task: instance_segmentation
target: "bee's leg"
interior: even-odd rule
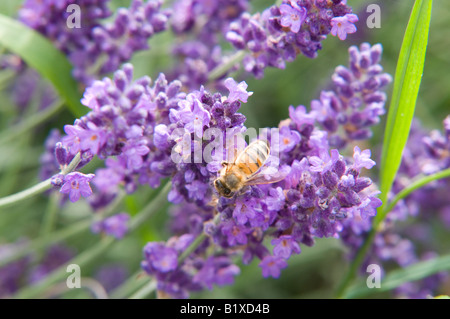
[[[228,163],[226,161],[222,161],[221,163],[222,167],[224,167],[228,166]]]

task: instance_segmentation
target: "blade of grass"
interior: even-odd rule
[[[380,189],[382,193],[379,198],[385,203],[401,162],[402,154],[408,138],[423,72],[431,16],[432,0],[416,0],[408,24],[404,37],[398,61],[395,75],[393,92],[388,114],[383,146],[381,162],[380,178],[381,182]],[[381,208],[375,219],[375,225],[377,225],[386,217]]]
[[[402,152],[408,138],[422,76],[428,39],[429,26],[431,17],[432,0],[416,0],[413,7],[403,40],[398,60],[394,82],[394,87],[385,130],[380,173],[381,181],[381,193],[380,198],[383,203],[374,219],[372,228],[362,244],[337,290],[336,296],[340,298],[344,295],[356,274],[374,240],[378,227],[388,213],[384,208],[386,204],[388,194],[391,188],[401,162]]]
[[[51,42],[34,30],[15,20],[0,14],[0,45],[17,54],[30,66],[37,70],[42,76],[51,82],[61,97],[64,99],[74,116],[80,117],[86,113],[88,109],[80,104],[81,95],[77,89],[78,85],[71,75],[72,66],[66,58]]]
[[[420,262],[408,267],[393,271],[386,275],[386,276],[381,283],[380,288],[374,289],[369,289],[366,284],[366,282],[361,283],[349,291],[345,296],[347,298],[363,297],[371,294],[385,292],[396,288],[405,283],[422,279],[439,272],[450,270],[450,255],[446,255],[434,259]]]

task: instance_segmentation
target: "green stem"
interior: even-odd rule
[[[130,232],[134,230],[144,223],[147,219],[161,208],[167,200],[167,196],[171,188],[171,182],[168,182],[161,190],[155,198],[145,207],[136,215],[133,218],[130,222],[128,226]]]
[[[20,299],[35,298],[39,296],[50,286],[57,282],[67,278],[68,274],[66,270],[69,264],[77,264],[81,269],[100,256],[108,250],[115,240],[113,237],[105,237],[104,239],[88,250],[85,251],[67,263],[58,268],[52,272],[46,277],[42,280],[35,284],[27,287],[19,291],[13,298]]]
[[[55,192],[55,193],[50,194],[50,198],[48,204],[45,215],[44,216],[41,227],[40,236],[44,237],[51,233],[53,229],[56,222],[58,210],[58,205],[60,197],[60,194]]]
[[[32,116],[27,117],[27,119],[15,125],[11,128],[4,132],[0,133],[0,144],[4,144],[31,130],[37,126],[45,122],[52,117],[61,110],[64,103],[62,100],[58,100],[47,108],[41,111],[37,112]]]
[[[138,278],[143,274],[142,268],[137,271],[131,277],[112,292],[110,296],[111,299],[121,299],[131,295],[146,284],[150,282],[150,278],[146,275],[142,276],[142,278]]]
[[[241,51],[238,51],[227,60],[223,63],[214,68],[209,74],[208,78],[208,82],[210,82],[218,79],[224,75],[231,68],[237,63],[239,63],[244,57],[246,53],[244,50],[239,50]]]
[[[66,228],[50,233],[47,235],[34,240],[29,243],[22,246],[16,249],[14,253],[6,258],[0,259],[0,268],[4,265],[14,261],[27,255],[35,251],[40,250],[45,247],[61,242],[73,236],[81,233],[88,230],[92,222],[90,218],[87,220],[83,220],[76,223]],[[125,196],[122,191],[116,198],[113,203],[111,203],[105,211],[104,216],[108,216],[112,214],[116,209],[118,205],[122,200]]]
[[[48,179],[33,186],[25,190],[15,194],[0,198],[0,208],[2,208],[16,203],[44,192],[52,187],[51,182],[51,178]],[[71,162],[66,168],[61,171],[61,174],[66,175],[71,172],[77,167],[81,160],[80,153],[78,153]]]
[[[422,178],[417,180],[404,189],[396,195],[392,201],[387,205],[383,213],[386,214],[390,212],[400,200],[404,198],[410,194],[414,191],[420,188],[433,181],[445,178],[450,177],[450,168],[439,172]]]
[[[0,260],[0,268],[4,265],[14,261],[27,255],[35,251],[56,243],[61,242],[64,240],[82,232],[88,230],[91,224],[91,220],[83,220],[59,231],[53,232],[47,236],[37,239],[33,241],[27,245],[22,246],[15,250],[14,254]]]
[[[363,245],[359,249],[353,261],[350,265],[350,267],[337,289],[336,296],[338,298],[343,298],[345,295],[351,283],[356,276],[357,273],[360,266],[364,260],[366,253],[372,244],[374,237],[375,239],[376,231],[373,227],[365,239]]]
[[[153,280],[152,281],[139,290],[128,299],[141,299],[145,298],[150,294],[155,291],[156,287],[156,282],[157,281]]]
[[[203,231],[187,248],[180,256],[178,259],[178,264],[181,264],[189,255],[195,251],[204,240],[208,237]],[[220,214],[218,214],[214,217],[213,221],[215,225],[218,223],[220,219]]]
[[[396,288],[405,283],[419,280],[443,271],[447,271],[450,270],[450,255],[445,255],[434,259],[418,262],[405,268],[399,268],[388,273],[383,279],[381,283],[381,287],[376,289],[369,289],[365,281],[353,287],[345,296],[347,298],[363,297],[371,294],[385,292]]]
[[[112,237],[105,237],[105,238],[92,247],[58,268],[51,273],[41,281],[31,286],[25,288],[21,290],[13,297],[21,299],[31,298],[35,298],[38,296],[50,286],[57,282],[65,279],[69,275],[66,271],[67,265],[72,264],[76,264],[82,268],[87,265],[109,249],[112,244],[117,241]],[[138,227],[162,205],[163,199],[167,199],[166,198],[171,186],[171,183],[167,183],[157,196],[137,215],[129,222],[129,230],[130,232]]]

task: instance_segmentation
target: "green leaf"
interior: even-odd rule
[[[65,56],[48,40],[37,32],[21,23],[4,15],[0,15],[0,45],[17,54],[30,66],[35,69],[45,78],[51,82],[60,96],[64,99],[74,116],[80,117],[86,113],[88,109],[80,104],[81,95],[78,89],[78,85],[71,75],[72,66]]]
[[[428,38],[430,20],[431,16],[432,0],[416,0],[407,26],[399,56],[396,70],[392,97],[387,119],[387,123],[385,131],[381,163],[381,182],[380,189],[382,193],[379,198],[385,203],[401,162],[403,150],[408,138],[424,67],[425,56]],[[386,215],[381,208],[375,219],[375,225],[378,225],[385,217]]]
[[[350,290],[345,296],[347,298],[363,297],[371,294],[385,292],[396,288],[405,283],[422,279],[439,272],[450,270],[450,255],[446,255],[441,257],[430,260],[417,263],[411,266],[390,272],[381,282],[380,288],[368,288],[365,281],[362,283]]]

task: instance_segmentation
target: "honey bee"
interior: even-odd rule
[[[270,153],[270,146],[268,141],[258,139],[247,146],[243,151],[238,153],[233,163],[222,162],[223,167],[220,171],[219,176],[214,182],[214,185],[220,196],[230,198],[232,197],[246,186],[251,185],[275,183],[285,178],[285,175],[278,173],[271,174],[269,175],[263,174],[261,169],[264,165],[269,157]]]

